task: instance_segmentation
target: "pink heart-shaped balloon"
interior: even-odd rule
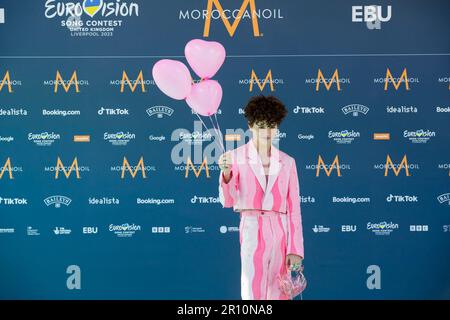
[[[209,116],[214,115],[217,111],[219,107],[222,97],[222,87],[217,81],[213,80],[205,80],[200,82],[193,85],[190,93],[186,100],[187,103],[194,111],[203,116]]]
[[[153,78],[156,84],[161,91],[170,97],[174,99],[181,100],[186,98],[189,94],[191,90],[192,86],[192,79],[189,70],[184,63],[176,60],[162,59],[157,62],[153,67],[152,72]]]
[[[200,77],[204,79],[211,79],[215,75],[222,65],[225,59],[226,54],[225,49],[219,42],[211,41],[207,41],[200,39],[193,39],[186,44],[185,49],[185,56],[189,64],[196,74]]]

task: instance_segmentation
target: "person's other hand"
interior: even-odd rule
[[[288,270],[297,270],[301,268],[302,263],[303,259],[301,256],[293,254],[288,254],[286,257],[286,266]]]

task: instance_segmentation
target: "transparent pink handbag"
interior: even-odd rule
[[[305,289],[307,285],[307,281],[303,273],[304,266],[300,266],[299,270],[289,270],[282,275],[278,277],[280,289],[283,294],[287,296],[292,300],[297,296],[301,294]]]

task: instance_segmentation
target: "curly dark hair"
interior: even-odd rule
[[[247,104],[244,110],[245,117],[246,117],[250,126],[254,126],[252,124],[264,122],[267,123],[269,127],[273,127],[274,125],[279,126],[280,124],[287,114],[287,110],[284,104],[278,99],[274,96],[267,96],[259,95],[251,98]]]

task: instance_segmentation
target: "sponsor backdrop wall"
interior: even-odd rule
[[[175,101],[162,94],[155,85],[150,71],[156,60],[167,57],[184,61],[183,46],[193,38],[220,41],[227,50],[227,60],[215,78],[222,84],[224,95],[218,115],[222,130],[241,143],[246,139],[235,130],[247,128],[242,109],[250,96],[274,94],[284,101],[290,113],[278,132],[279,147],[296,159],[299,173],[305,248],[305,272],[310,282],[303,299],[373,299],[450,298],[450,158],[449,43],[448,38],[450,5],[448,1],[270,1],[266,0],[138,1],[0,1],[0,298],[125,299],[240,299],[239,216],[230,209],[223,209],[218,200],[218,148],[183,101]],[[242,8],[243,18],[235,20]]]

